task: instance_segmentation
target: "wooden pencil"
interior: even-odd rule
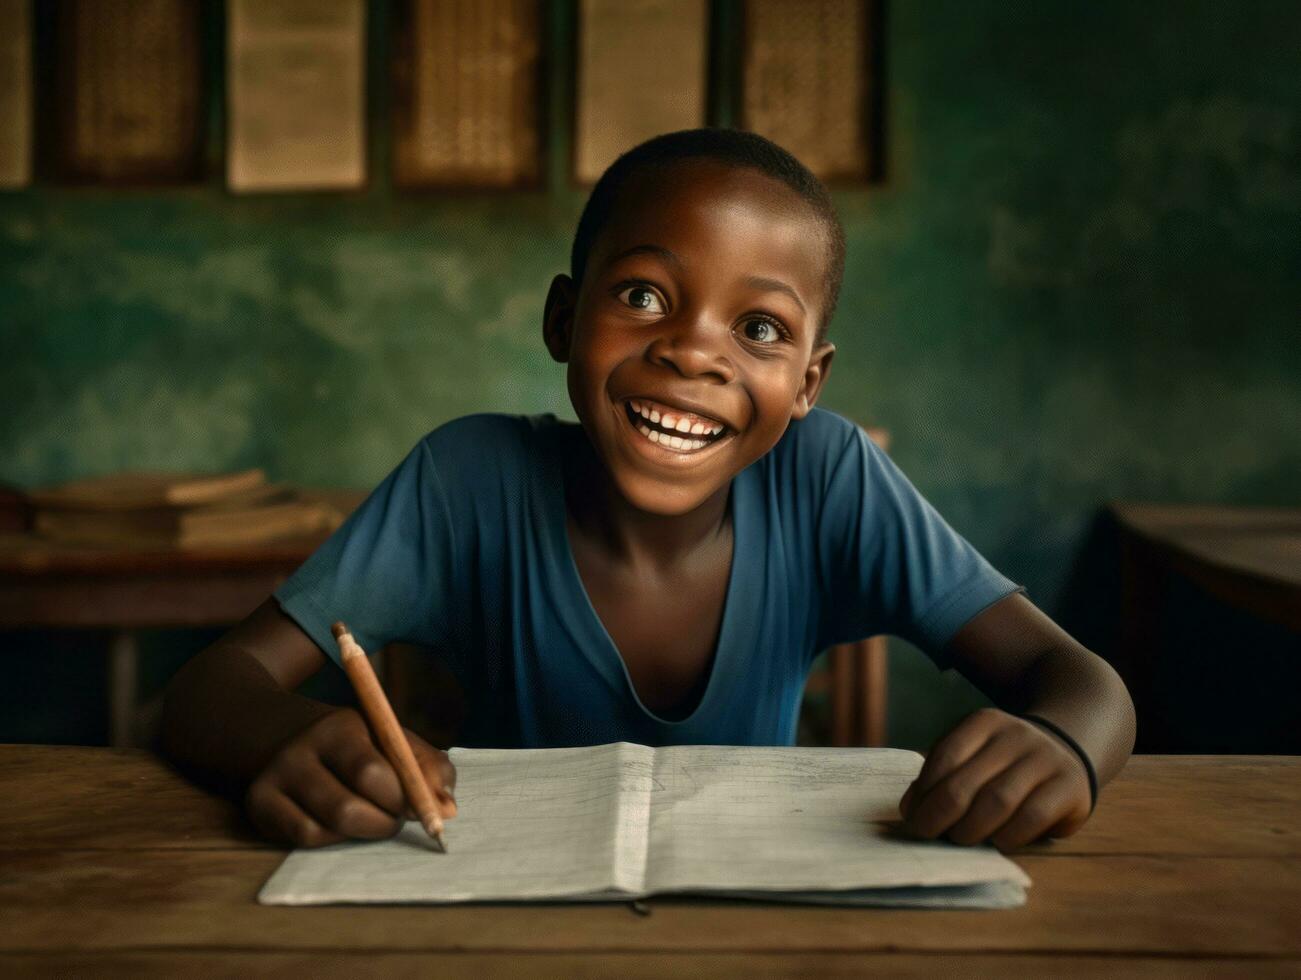
[[[331,628],[339,646],[343,667],[358,697],[364,716],[390,763],[396,771],[405,794],[425,830],[445,854],[447,849],[443,836],[443,822],[433,795],[426,782],[407,739],[364,652],[343,623],[337,621]]]

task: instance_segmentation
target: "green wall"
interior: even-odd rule
[[[1056,4],[898,1],[887,17],[888,176],[883,186],[837,192],[849,239],[848,271],[832,337],[840,347],[823,404],[894,432],[894,457],[944,515],[1039,604],[1089,634],[1088,541],[1100,503],[1112,497],[1295,505],[1301,485],[1301,385],[1295,327],[1301,306],[1300,7],[1289,2]],[[584,197],[565,182],[571,94],[568,73],[555,71],[549,94],[551,175],[547,189],[528,194],[398,195],[386,177],[385,3],[371,4],[372,185],[359,194],[232,197],[221,188],[221,99],[212,105],[210,177],[201,187],[113,192],[44,186],[0,197],[0,478],[26,486],[126,467],[265,467],[276,477],[316,484],[373,485],[429,428],[468,411],[555,412],[572,418],[561,369],[545,356],[539,330],[548,279],[566,267],[568,241]],[[937,675],[916,652],[895,644],[893,738],[921,746],[977,698],[960,678]],[[549,8],[550,52],[567,65],[572,9],[562,2]],[[220,6],[208,8],[211,90],[220,93]]]

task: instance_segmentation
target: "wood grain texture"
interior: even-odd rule
[[[135,978],[184,976],[188,978],[309,976],[321,980],[377,977],[398,979],[460,976],[472,968],[475,980],[515,980],[532,977],[595,980],[617,977],[627,980],[668,977],[696,980],[754,980],[808,976],[832,980],[860,980],[865,974],[931,980],[936,977],[992,978],[1062,976],[1187,980],[1191,977],[1249,978],[1259,980],[1297,976],[1301,962],[1294,958],[1219,958],[1213,961],[1183,957],[1075,957],[1067,954],[1026,956],[980,955],[855,954],[811,952],[776,954],[687,954],[665,953],[553,955],[524,958],[511,954],[401,953],[379,951],[300,954],[239,951],[176,953],[146,951],[103,955],[56,953],[0,954],[0,973],[14,980],[31,977],[84,976]]]
[[[256,904],[256,892],[280,861],[275,851],[171,850],[118,853],[107,851],[0,851],[6,874],[0,885],[0,950],[262,949],[267,951],[382,950],[547,953],[594,951],[786,952],[796,950],[879,952],[1009,952],[1301,956],[1301,865],[1264,858],[1022,857],[1017,861],[1034,879],[1026,908],[1007,911],[870,910],[670,897],[649,899],[650,917],[635,916],[625,904],[561,903],[508,905],[267,907]]]
[[[214,958],[230,950],[256,976],[290,963],[328,977],[379,956],[399,975],[454,962],[481,973],[574,975],[603,966],[634,976],[668,972],[701,976],[761,975],[820,962],[833,977],[871,966],[909,975],[946,961],[998,973],[1009,963],[1042,963],[1048,972],[1082,972],[1123,963],[1143,975],[1189,975],[1173,966],[1223,967],[1227,975],[1287,974],[1301,958],[1300,760],[1293,758],[1138,758],[1108,789],[1093,822],[1074,839],[1028,849],[1013,856],[1034,880],[1026,908],[1006,911],[873,910],[667,898],[650,900],[651,916],[631,915],[625,905],[465,905],[441,907],[260,907],[254,895],[284,853],[251,839],[230,803],[198,791],[147,752],[3,745],[0,759],[0,966],[35,972],[80,966],[107,973],[232,972]]]
[[[151,752],[136,750],[80,747],[11,745],[0,747],[0,848],[30,850],[60,850],[73,847],[100,848],[117,852],[142,849],[172,849],[249,848],[272,851],[271,846],[260,841],[232,802],[199,789]],[[75,779],[77,772],[90,778]]]

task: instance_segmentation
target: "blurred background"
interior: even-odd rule
[[[146,738],[150,706],[174,669],[221,633],[220,613],[186,614],[211,599],[209,573],[252,582],[235,559],[112,557],[35,541],[28,490],[126,471],[235,472],[253,468],[300,489],[373,487],[431,427],[468,412],[553,413],[572,420],[563,374],[541,345],[541,308],[551,276],[568,268],[568,246],[591,180],[620,150],[656,132],[702,124],[753,128],[782,142],[827,179],[849,237],[845,283],[830,335],[839,349],[822,405],[889,435],[891,455],[947,520],[1081,641],[1119,666],[1140,700],[1140,747],[1152,751],[1299,752],[1301,425],[1301,6],[1288,2],[1057,3],[662,0],[219,2],[4,0],[0,230],[0,477],[12,490],[0,563],[0,616],[8,675],[0,690],[0,740],[97,744]],[[960,677],[891,639],[885,739],[921,750],[983,698]],[[811,688],[803,739],[831,739],[836,687],[825,672]],[[199,575],[177,611],[123,612],[149,603],[119,589],[159,589]],[[419,656],[401,657],[408,712],[427,710]],[[333,675],[311,682],[320,697],[346,696]],[[144,720],[113,719],[115,697]]]

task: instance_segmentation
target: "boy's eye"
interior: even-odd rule
[[[766,318],[756,318],[747,321],[742,325],[748,339],[765,345],[775,343],[781,339],[781,329],[775,322]]]
[[[618,296],[622,301],[636,309],[657,313],[664,312],[663,305],[654,290],[643,286],[632,286],[622,290]]]

